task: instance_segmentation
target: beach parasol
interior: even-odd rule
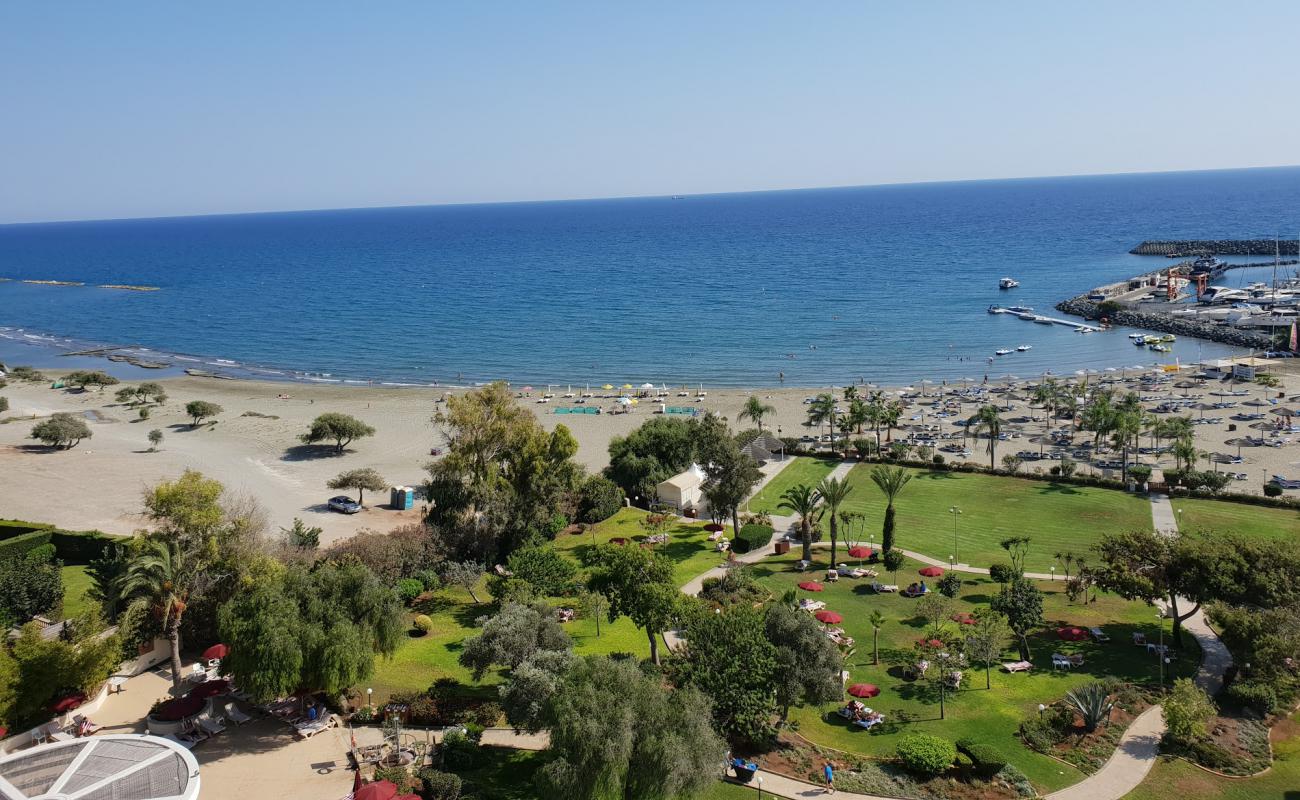
[[[522,391],[527,392],[532,392],[535,388],[530,385],[523,387]]]
[[[652,390],[656,387],[652,383],[646,382],[648,383],[644,383],[639,387],[643,390]]]
[[[633,387],[630,383],[626,383],[622,385],[623,390],[624,389],[632,389]]]
[[[857,546],[849,548],[848,552],[849,556],[854,558],[863,559],[869,558],[873,555],[873,551],[871,548],[863,546]]]
[[[601,388],[606,391],[611,390],[614,388],[611,384],[605,383]]]
[[[851,685],[848,689],[848,694],[855,697],[870,698],[880,695],[880,691],[879,687],[873,684],[860,683]]]
[[[211,646],[204,651],[201,656],[203,660],[208,660],[221,659],[227,657],[229,649],[226,645],[218,643]]]
[[[814,581],[806,581],[798,583],[798,588],[812,592],[821,592],[824,588],[822,584]]]
[[[353,794],[353,800],[394,800],[397,796],[398,790],[396,785],[390,781],[384,780],[367,784]]]
[[[1062,640],[1071,641],[1080,641],[1088,638],[1088,632],[1082,628],[1076,627],[1063,627],[1057,630],[1058,635]]]
[[[919,574],[925,577],[932,577],[930,578],[938,577],[944,574],[944,569],[937,566],[928,566],[918,570]]]
[[[843,622],[843,616],[839,613],[828,610],[822,610],[815,613],[814,616],[820,622],[828,624],[837,624]]]
[[[703,530],[711,532],[720,532],[724,530],[724,526],[722,524],[714,522],[710,522],[703,526]]]

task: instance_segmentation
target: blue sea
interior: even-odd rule
[[[156,354],[187,355],[176,367],[208,365],[266,376],[421,384],[506,380],[536,384],[778,385],[821,386],[863,379],[888,384],[1150,365],[1157,354],[1131,347],[1123,330],[1084,335],[985,313],[991,303],[1019,303],[1056,317],[1055,302],[1103,283],[1166,265],[1167,260],[1126,254],[1142,239],[1295,236],[1300,224],[1300,168],[943,183],[655,198],[371,209],[0,226],[0,276],[17,280],[0,284],[0,361],[75,365],[53,353],[89,343],[138,346]],[[1170,357],[1186,362],[1233,353],[1222,345],[1180,340]],[[93,288],[96,284],[151,285],[156,293]],[[24,284],[24,279],[85,282],[86,288]],[[995,349],[1024,344],[1033,349],[988,361]],[[1000,276],[1016,277],[1022,287],[999,292]]]

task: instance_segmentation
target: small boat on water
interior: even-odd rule
[[[1032,321],[1036,323],[1045,325],[1049,325],[1054,324],[1050,318],[1042,316],[1034,316]]]
[[[1020,285],[1018,281],[1010,277],[1002,277],[999,281],[999,289],[1005,290],[1015,288]]]
[[[1171,348],[1167,345],[1163,344],[1153,344],[1149,346],[1150,350],[1155,352],[1166,353],[1171,352]]]
[[[1023,344],[1017,347],[1016,350],[1020,352],[1024,352],[1029,350],[1033,347],[1031,345]]]
[[[995,355],[1000,356],[1010,354],[1013,350],[1002,348],[1004,349],[999,349],[995,350]]]
[[[1031,307],[1020,305],[1013,305],[1006,308],[1006,310],[1014,314],[1028,314],[1032,313],[1034,309]]]
[[[1160,337],[1160,341],[1166,343],[1171,343],[1176,341],[1177,337],[1173,334],[1166,334]]]

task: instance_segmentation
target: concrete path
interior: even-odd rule
[[[1149,496],[1154,527],[1157,532],[1167,536],[1176,536],[1178,532],[1178,525],[1175,514],[1168,496],[1164,494],[1152,492]]]

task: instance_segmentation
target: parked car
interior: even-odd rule
[[[328,500],[327,504],[330,510],[348,514],[353,514],[362,510],[361,504],[346,496],[336,496]]]

